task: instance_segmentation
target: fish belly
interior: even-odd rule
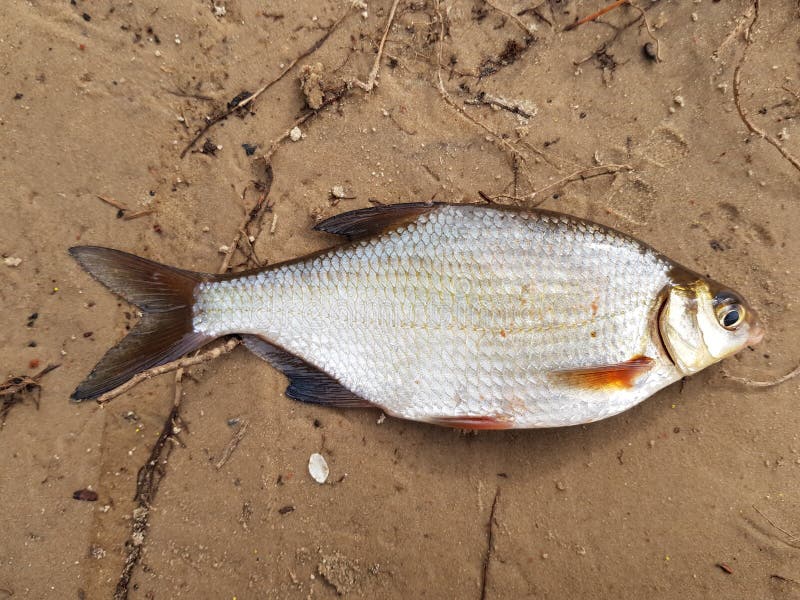
[[[195,330],[215,336],[233,332],[257,334],[336,378],[344,387],[396,416],[425,421],[456,417],[497,419],[511,427],[549,427],[594,421],[623,411],[680,377],[654,337],[652,322],[671,264],[651,249],[616,232],[569,217],[538,212],[522,213],[483,207],[445,205],[423,215],[413,223],[374,238],[335,248],[320,255],[230,281],[202,284],[197,294]],[[639,355],[654,359],[653,367],[634,387],[593,389],[575,387],[554,376],[557,372],[626,362]]]

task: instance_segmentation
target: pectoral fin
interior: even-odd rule
[[[304,402],[340,407],[374,407],[374,405],[353,393],[331,376],[298,357],[277,346],[270,343],[255,335],[242,335],[244,345],[252,352],[279,370],[289,379],[290,383],[285,392],[287,397]]]
[[[354,239],[382,233],[412,223],[420,216],[436,208],[438,204],[431,202],[417,202],[400,204],[384,205],[350,211],[329,218],[316,225],[313,229]]]
[[[640,378],[652,369],[655,363],[654,359],[640,355],[621,363],[602,365],[591,367],[557,371],[550,374],[553,379],[572,387],[594,390],[615,390],[632,388]]]

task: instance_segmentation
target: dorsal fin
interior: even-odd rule
[[[427,202],[382,205],[346,212],[329,218],[316,225],[313,229],[337,235],[345,236],[351,239],[359,238],[377,234],[397,228],[415,221],[418,217],[436,208],[441,203]]]
[[[298,357],[279,347],[274,345],[255,335],[242,335],[243,343],[252,352],[282,372],[291,381],[285,392],[289,398],[309,403],[340,407],[373,407],[374,405],[353,393],[342,385],[334,378]]]

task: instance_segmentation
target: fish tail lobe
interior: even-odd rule
[[[113,292],[141,310],[141,319],[128,335],[106,353],[88,376],[71,395],[72,400],[79,401],[95,398],[127,381],[139,372],[164,364],[200,347],[214,338],[193,330],[193,306],[196,285],[213,277],[212,276],[174,268],[114,249],[91,246],[70,247],[69,252],[87,272]]]

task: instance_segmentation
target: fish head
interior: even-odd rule
[[[672,275],[673,282],[667,287],[659,318],[658,325],[662,341],[675,365],[685,375],[693,374],[760,341],[765,333],[756,313],[739,293],[712,280],[687,271],[681,271]]]

